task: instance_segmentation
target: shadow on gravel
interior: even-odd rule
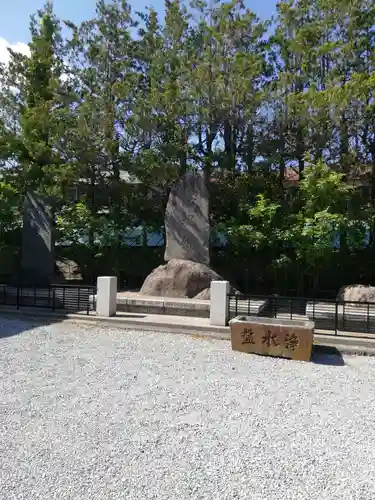
[[[52,316],[45,317],[33,318],[32,316],[28,317],[22,316],[17,316],[13,314],[0,314],[0,341],[7,338],[21,334],[35,328],[47,326],[59,323],[65,319],[61,316],[51,317]]]
[[[324,346],[318,346],[314,345],[311,360],[315,364],[331,366],[344,366],[345,363],[339,350],[334,347]]]
[[[17,335],[21,334],[34,328],[44,327],[59,323],[65,320],[76,321],[93,321],[93,327],[101,328],[101,324],[100,321],[96,322],[97,317],[95,314],[89,315],[83,314],[78,317],[73,318],[68,316],[68,311],[66,315],[61,311],[55,316],[51,314],[47,316],[37,316],[35,317],[31,314],[26,315],[10,313],[0,310],[0,340]],[[135,319],[145,318],[147,315],[143,314],[121,313],[116,316],[119,317]],[[120,326],[113,322],[113,328],[117,328]]]

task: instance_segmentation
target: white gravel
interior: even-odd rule
[[[141,333],[69,323],[37,327],[25,322],[0,319],[1,404],[0,413],[0,500],[202,499],[291,500],[297,499],[342,500],[375,500],[375,358],[345,356],[343,367],[335,364],[336,357],[321,358],[319,364],[260,357],[231,352],[230,343],[161,333]]]

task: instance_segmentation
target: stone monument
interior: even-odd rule
[[[44,284],[48,284],[52,280],[54,273],[54,265],[53,218],[47,200],[33,193],[29,192],[26,196],[24,204],[24,210],[22,240],[22,258],[21,262],[22,276],[22,281],[31,285]]]
[[[167,262],[173,259],[186,260],[202,264],[209,265],[210,259],[210,233],[209,210],[209,195],[203,173],[192,170],[189,170],[172,188],[166,210],[165,219],[166,243],[166,248],[164,257]]]
[[[211,281],[221,279],[209,266],[210,258],[209,192],[202,172],[190,169],[184,176],[175,183],[171,190],[165,214],[166,248],[164,257],[167,263],[155,269],[146,279],[141,289],[140,294],[155,296],[200,298],[209,299],[209,289]]]

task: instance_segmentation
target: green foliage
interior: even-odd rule
[[[242,207],[241,211],[247,214],[247,224],[237,224],[235,217],[227,227],[227,233],[230,239],[231,243],[241,248],[253,249],[270,255],[270,251],[279,248],[279,253],[270,263],[277,267],[283,267],[289,265],[295,258],[300,264],[300,268],[304,269],[317,276],[330,260],[338,257],[338,248],[341,234],[341,244],[345,241],[350,251],[354,251],[363,248],[366,226],[360,214],[355,212],[351,217],[347,210],[347,206],[352,189],[342,180],[342,174],[335,172],[321,161],[314,164],[309,164],[304,171],[304,176],[293,204],[297,210],[282,210],[282,206],[261,194],[257,196],[254,203]]]
[[[277,243],[281,236],[278,223],[278,217],[280,214],[280,204],[273,202],[265,197],[262,193],[256,196],[255,204],[243,207],[242,211],[246,212],[248,219],[248,224],[236,225],[236,219],[231,220],[234,225],[227,227],[227,233],[233,243],[239,244],[244,247],[252,248],[258,251],[273,247]]]
[[[93,226],[92,218],[89,209],[85,203],[80,202],[63,208],[56,218],[56,229],[60,234],[62,239],[65,239],[77,245],[81,243],[88,230]]]
[[[349,244],[349,249],[356,249],[363,244],[363,228],[358,219],[362,214],[356,213],[350,216],[347,209],[350,198],[351,188],[343,180],[343,174],[335,172],[321,161],[317,163],[306,167],[304,173],[304,178],[301,182],[300,191],[302,206],[300,212],[292,216],[294,223],[287,235],[295,246],[297,258],[304,261],[312,267],[324,266],[325,262],[336,252],[335,241],[341,234],[341,240]],[[350,228],[350,240],[347,242],[347,237]]]
[[[262,22],[242,1],[166,1],[163,23],[153,8],[135,14],[126,0],[98,0],[94,16],[78,25],[67,20],[64,31],[49,2],[31,19],[29,57],[12,51],[9,65],[0,65],[0,225],[3,231],[13,231],[20,223],[20,203],[28,189],[52,196],[61,241],[68,240],[79,246],[84,233],[92,259],[108,245],[118,257],[124,229],[139,224],[160,228],[171,184],[189,168],[202,168],[211,192],[211,224],[227,234],[231,255],[235,255],[234,267],[250,258],[257,263],[259,275],[271,269],[276,277],[298,265],[299,274],[310,273],[314,281],[328,264],[362,250],[366,232],[374,230],[375,188],[375,8],[371,0],[286,0],[278,3],[275,20]],[[375,249],[375,238],[371,238],[371,253]],[[335,245],[339,234],[341,245]]]
[[[17,192],[11,185],[4,182],[0,181],[0,211],[1,215],[0,222],[0,230],[1,232],[14,229],[19,223],[19,207],[20,199]]]

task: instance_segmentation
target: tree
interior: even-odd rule
[[[152,8],[133,13],[127,0],[98,0],[94,17],[77,26],[66,21],[71,34],[64,38],[50,2],[31,20],[30,57],[12,52],[10,66],[0,66],[0,148],[1,204],[4,208],[3,227],[13,228],[14,217],[19,218],[22,197],[28,188],[54,197],[57,225],[62,236],[89,250],[87,260],[93,267],[96,257],[111,248],[111,265],[120,270],[124,231],[135,226],[161,228],[170,187],[188,168],[202,169],[211,192],[211,225],[226,232],[233,269],[250,261],[259,279],[270,275],[279,288],[283,272],[286,283],[295,281],[296,275],[309,274],[312,288],[318,286],[319,276],[334,260],[342,264],[354,255],[362,255],[363,228],[374,226],[375,190],[374,55],[375,39],[375,8],[370,0],[285,0],[278,3],[275,23],[263,22],[240,0],[192,1],[188,6],[180,0],[166,0],[164,22]],[[331,240],[337,231],[341,232],[339,250]],[[299,264],[298,273],[291,264],[294,258]]]
[[[3,80],[5,84],[1,91],[1,98],[3,109],[2,122],[1,126],[3,131],[2,143],[3,159],[9,168],[11,162],[12,169],[6,169],[6,174],[19,193],[24,194],[29,189],[38,191],[44,194],[58,194],[55,189],[59,184],[56,179],[61,171],[61,164],[60,159],[53,146],[54,132],[54,118],[62,71],[62,67],[60,47],[61,41],[59,23],[53,14],[51,2],[47,2],[44,8],[38,12],[37,16],[32,17],[30,28],[32,39],[29,45],[30,51],[30,57],[11,51],[11,60],[8,68],[2,68]]]

